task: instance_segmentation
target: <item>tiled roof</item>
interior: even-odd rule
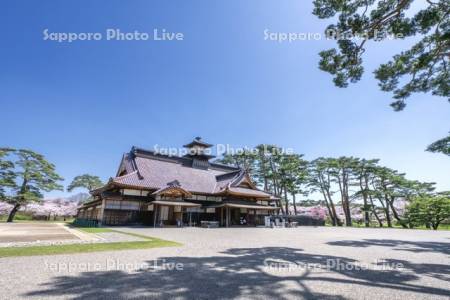
[[[231,193],[234,194],[246,194],[251,195],[257,197],[270,197],[270,194],[267,193],[263,191],[240,187],[231,187],[227,190]]]
[[[135,152],[125,155],[123,160],[119,169],[126,170],[127,174],[120,176],[111,179],[111,183],[125,187],[145,189],[150,190],[154,189],[156,190],[166,188],[169,182],[178,181],[181,188],[192,193],[213,194],[221,194],[229,192],[234,193],[243,194],[254,197],[270,197],[270,194],[264,192],[259,190],[242,187],[236,187],[232,185],[244,178],[242,169],[211,163],[209,169],[201,169],[190,166],[188,162],[189,158],[162,156],[164,155],[148,152]]]
[[[273,206],[265,205],[252,202],[245,201],[239,200],[226,200],[221,203],[216,204],[216,203],[208,205],[206,206],[209,207],[233,207],[246,208],[253,209],[272,210],[277,210],[280,208]]]
[[[231,185],[231,183],[237,179],[242,171],[238,169],[238,171],[229,172],[216,176],[216,181],[217,183],[214,190],[215,193],[223,192],[227,187]]]

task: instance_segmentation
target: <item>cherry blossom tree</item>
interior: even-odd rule
[[[0,202],[0,216],[7,215],[8,215],[11,210],[13,207],[13,206],[9,204],[4,202]]]

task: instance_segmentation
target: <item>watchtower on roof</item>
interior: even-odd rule
[[[205,169],[209,169],[209,160],[215,157],[213,154],[212,156],[210,148],[214,145],[202,141],[201,137],[196,137],[193,141],[183,146],[188,149],[188,153],[184,156],[187,157],[192,158],[192,167],[196,168]]]

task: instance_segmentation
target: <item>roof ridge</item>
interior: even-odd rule
[[[228,165],[228,164],[219,163],[212,161],[214,162],[210,162],[210,165],[214,165],[220,167],[222,167],[230,169],[240,170],[241,168],[237,166]]]
[[[184,157],[175,155],[163,154],[152,150],[148,150],[134,146],[133,145],[131,152],[136,156],[145,158],[149,158],[158,160],[163,161],[178,163],[181,163],[182,161],[186,161],[188,160]]]
[[[113,180],[118,179],[129,177],[132,175],[137,174],[135,173],[139,174],[140,173],[136,170],[130,173],[125,174],[120,176],[113,177]]]
[[[225,177],[234,173],[239,172],[241,171],[239,170],[235,170],[233,171],[232,171],[216,175],[216,179],[219,179],[219,177]]]
[[[163,161],[171,162],[176,163],[191,162],[192,158],[187,158],[183,156],[164,154],[157,152],[153,150],[149,150],[135,146],[132,146],[130,153],[136,156]],[[226,172],[227,171],[233,172],[237,171],[242,170],[241,168],[234,166],[213,162],[209,162],[209,169],[213,169],[222,171]]]

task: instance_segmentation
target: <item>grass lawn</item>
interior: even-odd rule
[[[114,230],[108,228],[96,227],[72,227],[75,229],[83,231],[89,233],[96,233],[109,232],[113,232]],[[123,233],[125,232],[121,232],[119,233]],[[126,234],[128,234],[127,232]]]
[[[141,235],[128,233],[105,228],[77,228],[87,232],[93,233],[106,232],[117,232],[138,237],[146,240],[144,241],[119,242],[111,243],[102,243],[80,244],[55,245],[47,246],[12,247],[0,248],[0,257],[29,256],[45,255],[68,254],[93,252],[106,251],[128,250],[143,249],[162,247],[168,247],[181,246],[180,243],[169,241]]]
[[[374,223],[368,228],[373,228],[392,229],[401,229],[410,230],[410,228],[405,228],[398,224],[393,224],[393,227],[388,227],[385,223],[383,227],[376,226],[378,225]],[[450,224],[440,224],[437,230],[449,230],[450,232]],[[363,223],[359,224],[355,222],[353,222],[353,226],[348,228],[367,228]],[[417,227],[411,228],[416,230],[418,229],[421,230],[434,230],[431,228],[426,228],[426,226],[419,226]],[[326,222],[325,226],[330,227],[332,227],[332,223]],[[342,226],[345,227],[347,226]]]

